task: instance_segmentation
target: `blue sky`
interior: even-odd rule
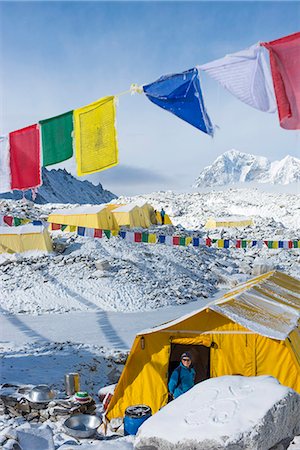
[[[300,27],[300,2],[70,2],[64,2],[0,2],[0,92],[2,100],[0,123],[2,134],[84,105],[104,96],[116,94],[129,89],[131,83],[142,84],[152,82],[164,74],[182,71],[247,47],[258,41],[267,41],[298,31]],[[300,156],[300,131],[287,131],[280,128],[276,114],[266,114],[251,108],[231,96],[214,81],[203,75],[202,84],[207,109],[212,121],[220,127],[213,139],[149,102],[144,95],[120,96],[117,117],[120,157],[120,166],[88,177],[93,182],[99,182],[118,194],[131,194],[166,189],[184,190],[189,189],[200,170],[225,151],[232,148],[265,156],[273,160],[282,158],[287,154]],[[74,160],[64,166],[75,174]]]

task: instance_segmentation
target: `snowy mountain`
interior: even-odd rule
[[[43,169],[42,177],[43,179],[43,185],[39,188],[35,202],[40,204],[53,203],[89,204],[98,204],[108,202],[117,197],[112,192],[103,189],[100,183],[96,186],[86,180],[82,181],[78,180],[65,170],[59,169],[57,170],[53,169],[51,170]],[[1,194],[0,198],[11,199],[18,200],[22,198],[22,194],[19,190],[12,193]],[[32,199],[30,191],[26,191],[26,198]]]
[[[203,169],[195,183],[195,187],[202,187],[221,186],[234,183],[244,183],[251,182],[275,184],[282,184],[284,185],[300,181],[300,159],[288,155],[280,161],[271,162],[267,158],[245,153],[233,149],[224,153],[215,160],[213,164]]]

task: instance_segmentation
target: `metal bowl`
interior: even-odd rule
[[[27,399],[32,402],[37,403],[42,403],[49,402],[54,398],[55,394],[47,385],[38,385],[31,389],[31,390],[27,396]]]
[[[97,429],[101,424],[101,420],[97,417],[93,415],[83,414],[78,414],[80,415],[75,415],[65,420],[64,425],[65,432],[70,435],[77,438],[86,438],[91,437],[95,433]]]

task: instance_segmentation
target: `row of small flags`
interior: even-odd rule
[[[195,237],[187,236],[157,235],[153,233],[110,230],[105,230],[82,227],[55,224],[51,223],[51,230],[60,230],[64,231],[68,226],[68,231],[75,232],[80,236],[96,238],[101,238],[105,236],[109,238],[112,236],[119,236],[127,241],[134,243],[157,243],[172,246],[186,246],[191,245],[195,247],[206,246],[210,247],[213,246],[219,248],[228,248],[232,247],[239,248],[244,248],[255,247],[262,248],[266,246],[270,249],[284,248],[282,249],[300,248],[300,240],[262,240],[240,239],[216,239]]]
[[[0,214],[0,226],[10,226],[8,227],[19,226],[24,225],[30,223],[37,226],[42,225],[47,225],[47,221],[46,223],[40,220],[33,220],[25,218],[14,217],[14,216]]]

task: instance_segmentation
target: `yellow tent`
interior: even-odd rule
[[[114,217],[116,221],[119,226],[127,226],[131,228],[137,227],[148,228],[148,221],[146,224],[146,219],[143,212],[141,208],[136,205],[132,204],[123,204],[118,207],[112,211]]]
[[[205,225],[205,229],[223,228],[243,227],[252,226],[254,225],[253,221],[251,218],[243,217],[237,217],[229,216],[227,217],[213,218],[209,218]]]
[[[199,310],[158,327],[139,333],[135,339],[125,367],[108,407],[107,414],[108,419],[124,416],[125,409],[130,405],[139,404],[148,404],[154,413],[167,403],[168,395],[168,377],[179,362],[181,352],[189,350],[192,355],[197,376],[196,382],[212,377],[237,374],[246,376],[269,375],[276,377],[282,384],[291,387],[300,393],[300,281],[280,272],[273,271],[255,278],[237,287],[222,297],[211,302]]]
[[[0,226],[0,253],[19,253],[27,251],[37,250],[51,252],[52,250],[52,242],[49,234],[47,228],[41,225],[36,225],[29,224],[21,226],[13,227],[8,227]]]
[[[172,222],[168,214],[165,214],[164,219],[164,224],[167,225],[172,225]],[[156,216],[157,224],[160,225],[162,224],[162,218],[160,212],[156,211]]]
[[[152,224],[157,224],[157,220],[154,208],[150,204],[146,203],[141,206],[141,209],[143,209],[144,213],[149,220],[150,221],[150,225],[149,226]]]
[[[67,209],[68,208],[57,210],[50,214],[48,218],[48,222],[65,225],[74,226],[78,226],[97,229],[112,230],[117,230],[118,226],[115,220],[111,211],[104,205],[97,205],[93,206],[83,206]],[[64,231],[69,231],[69,226],[68,228]]]

